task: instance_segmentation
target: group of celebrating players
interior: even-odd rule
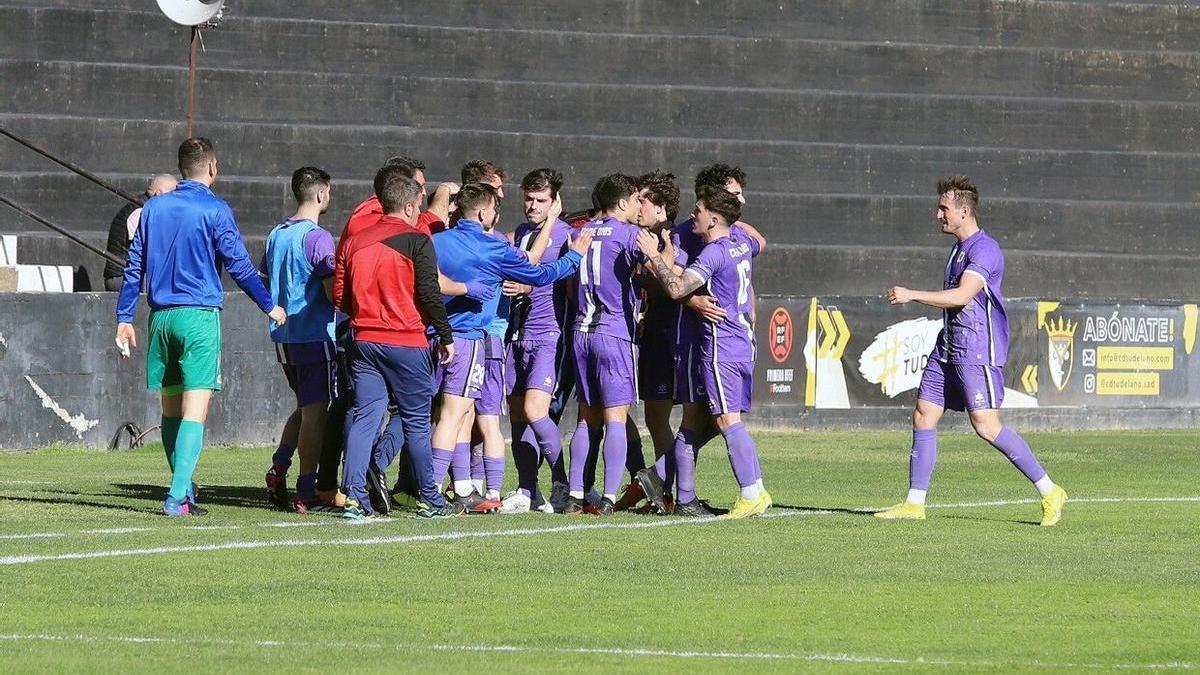
[[[137,346],[132,318],[143,283],[150,309],[146,383],[162,392],[164,445],[173,480],[162,512],[172,516],[201,514],[193,480],[211,393],[220,389],[220,266],[269,316],[270,338],[296,401],[265,479],[275,507],[304,512],[337,509],[346,519],[363,520],[404,508],[419,518],[443,518],[468,513],[518,514],[536,511],[605,516],[623,510],[697,517],[747,518],[771,508],[754,441],[740,417],[750,410],[755,355],[753,261],[767,246],[763,235],[741,219],[747,176],[737,167],[716,163],[698,172],[687,218],[678,223],[680,192],[671,173],[609,174],[595,182],[588,211],[564,216],[561,173],[547,167],[531,171],[519,182],[526,220],[507,235],[498,229],[506,172],[494,163],[475,159],[462,167],[461,184],[443,183],[427,196],[422,162],[394,156],[375,174],[373,195],[355,207],[338,241],[318,223],[331,204],[332,179],[316,166],[297,169],[290,182],[298,210],[271,231],[258,268],[250,262],[229,207],[210,191],[219,169],[211,141],[196,136],[181,144],[178,163],[184,179],[175,191],[148,200],[130,247],[117,309],[119,346]],[[924,495],[936,450],[936,423],[944,406],[968,410],[979,434],[1005,453],[1043,493],[1043,525],[1056,523],[1067,495],[1049,480],[1019,435],[999,426],[997,385],[1007,332],[999,286],[1004,266],[997,245],[974,225],[977,191],[964,176],[939,184],[939,223],[959,240],[947,266],[947,290],[927,293],[895,287],[888,292],[892,302],[918,301],[947,310],[946,348],[937,373],[926,372],[915,417],[909,498],[880,518],[924,518]],[[696,496],[695,471],[699,450],[722,435],[739,492],[730,509],[717,509]],[[501,418],[508,413],[518,488],[502,497],[507,457]],[[648,467],[630,409],[641,400],[655,459]],[[565,453],[559,424],[572,389],[578,401],[576,428]],[[299,467],[294,494],[288,493],[288,472],[297,454]],[[549,497],[538,488],[541,466],[549,466]],[[682,404],[681,426],[673,431],[670,414]],[[391,486],[385,477],[393,466],[399,476]]]

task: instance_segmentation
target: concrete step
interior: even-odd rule
[[[1196,223],[1200,221],[1200,204],[1154,204],[1131,202],[991,198],[986,191],[980,215],[981,223],[1007,247],[1081,253],[1200,254]],[[752,174],[744,218],[764,230],[773,243],[855,246],[940,246],[946,241],[933,217],[932,176],[923,195],[765,193],[755,189]],[[85,231],[106,228],[113,214],[124,204],[119,198],[69,173],[0,173],[0,192],[61,226]],[[263,235],[294,208],[286,177],[252,177],[221,175],[215,191],[232,205],[244,234]],[[335,178],[333,205],[322,223],[338,233],[351,208],[372,192],[369,180]],[[523,219],[518,195],[520,173],[514,173],[506,186],[511,195],[502,208],[502,229],[513,227]],[[590,185],[577,181],[565,186],[562,197],[569,211],[589,204]],[[27,232],[39,227],[15,212],[0,212],[0,232]],[[133,193],[144,188],[146,178],[140,175],[106,174],[102,177]],[[686,200],[691,198],[690,178],[679,181]]]
[[[1135,153],[822,143],[527,133],[386,126],[310,125],[197,121],[197,131],[215,140],[224,172],[250,176],[289,176],[296,167],[315,163],[339,178],[368,179],[388,156],[400,152],[426,158],[432,176],[456,176],[463,161],[484,156],[506,165],[514,176],[555,161],[572,182],[590,184],[600,176],[618,169],[634,172],[667,167],[680,176],[692,176],[699,167],[717,160],[741,164],[750,176],[752,189],[769,192],[902,195],[925,194],[937,176],[950,172],[968,173],[979,183],[985,198],[1003,197],[1181,203],[1200,200],[1200,164],[1195,153]],[[94,171],[106,173],[144,173],[171,169],[177,142],[183,139],[183,122],[56,117],[2,117],[8,127]],[[0,166],[35,168],[49,163],[11,142],[0,144]]]
[[[1019,3],[1002,0],[834,0],[818,3],[763,3],[756,0],[692,3],[603,0],[571,4],[566,12],[559,0],[483,3],[466,0],[410,0],[390,8],[374,0],[342,0],[333,8],[323,0],[259,0],[226,3],[225,20],[231,22],[250,17],[406,24],[466,28],[481,27],[619,33],[669,38],[698,35],[917,42],[971,46],[1192,50],[1200,39],[1200,9],[1177,2],[1130,2],[1123,0],[1076,2],[1028,0]],[[144,0],[3,0],[2,5],[44,8],[104,9],[156,13]]]
[[[653,35],[475,27],[463,28],[243,17],[206,32],[204,65],[301,72],[351,72],[382,75],[394,73],[401,53],[406,70],[432,76],[506,80],[525,79],[533,69],[558,82],[597,82],[597,61],[629,83],[954,94],[1079,97],[1107,100],[1200,100],[1200,55],[1192,51],[1079,49],[959,46],[905,42],[699,35],[672,41]],[[154,12],[0,7],[0,58],[184,65],[187,57],[187,32]],[[528,54],[537,54],[546,67],[531,67]]]
[[[898,285],[924,289],[939,289],[948,246],[842,246],[769,244],[766,252],[756,260],[754,274],[755,291],[762,294],[807,295],[883,295],[888,287]],[[1007,297],[1143,299],[1186,299],[1195,297],[1195,256],[1158,256],[1034,251],[1012,248],[1000,237],[1005,248],[1006,268],[1004,291]],[[61,237],[36,233],[21,236],[23,254],[26,258],[73,265],[76,290],[102,289],[103,260]],[[244,239],[253,261],[262,255],[264,235],[246,235]],[[87,239],[103,246],[104,232],[84,233]],[[226,290],[237,289],[223,274]]]
[[[295,72],[204,68],[198,81],[198,114],[207,121],[382,125],[540,132],[569,135],[583,132],[623,136],[653,136],[903,145],[954,145],[1074,150],[1200,152],[1200,104],[1190,103],[851,92],[615,84],[503,81],[437,77],[322,73],[298,78]],[[0,113],[122,118],[179,119],[185,115],[186,69],[182,66],[151,66],[58,61],[0,60],[0,77],[12,95],[0,101]]]

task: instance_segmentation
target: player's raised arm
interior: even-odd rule
[[[510,247],[500,262],[499,271],[501,277],[533,286],[543,286],[563,279],[577,270],[583,254],[591,244],[593,234],[585,229],[578,235],[565,255],[552,263],[533,265],[520,250]]]

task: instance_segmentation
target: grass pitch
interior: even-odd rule
[[[483,516],[428,523],[402,517],[355,525],[327,515],[301,516],[268,511],[260,478],[270,458],[268,449],[207,449],[197,474],[210,516],[172,521],[155,514],[165,492],[165,464],[158,446],[123,453],[57,449],[0,456],[0,657],[4,671],[450,671],[877,671],[930,669],[949,672],[1200,668],[1200,454],[1196,432],[1028,434],[1043,464],[1072,497],[1058,528],[1039,528],[1036,492],[1000,454],[968,434],[943,433],[927,522],[881,522],[854,510],[891,505],[906,489],[908,434],[872,433],[757,434],[766,482],[777,504],[768,517],[742,522],[700,522],[650,517]],[[718,502],[733,501],[734,485],[719,441],[700,458],[699,493]]]

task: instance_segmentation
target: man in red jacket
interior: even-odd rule
[[[436,518],[456,515],[432,481],[430,436],[430,405],[434,393],[427,330],[432,325],[437,338],[439,359],[445,364],[453,358],[453,337],[439,287],[436,257],[429,237],[417,229],[422,187],[400,166],[385,166],[375,175],[374,188],[384,213],[376,224],[345,237],[337,255],[333,293],[335,306],[348,315],[354,340],[348,353],[354,400],[348,413],[343,487],[347,500],[343,516],[357,521],[374,515],[366,488],[366,475],[377,434],[390,399],[400,417],[421,502],[417,517]]]

